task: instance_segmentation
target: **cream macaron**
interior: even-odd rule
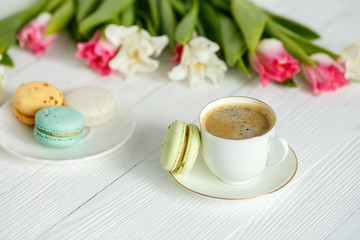
[[[88,87],[83,87],[70,91],[65,97],[65,105],[73,108],[81,113],[84,118],[85,122],[85,127],[95,127],[104,124],[110,120],[114,115],[117,110],[117,105],[116,100],[113,94],[109,91],[103,88],[99,87],[90,86]]]

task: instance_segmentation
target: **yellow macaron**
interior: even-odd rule
[[[13,107],[16,118],[20,121],[26,124],[31,125],[35,124],[34,116],[35,117],[37,111],[44,107],[56,105],[63,105],[64,101],[62,92],[57,88],[53,85],[45,82],[34,81],[23,84],[17,89],[13,96]]]

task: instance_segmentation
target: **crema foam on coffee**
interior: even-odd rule
[[[274,117],[268,109],[254,104],[246,103],[227,103],[215,107],[206,112],[202,119],[203,126],[206,131],[218,137],[230,139],[245,139],[263,135],[273,127],[274,121]]]

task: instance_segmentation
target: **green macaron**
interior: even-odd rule
[[[80,113],[74,109],[69,107],[61,106],[51,106],[40,109],[35,116],[35,120],[34,135],[36,140],[43,144],[47,146],[54,147],[68,147],[73,145],[80,141],[82,137],[83,133],[84,123],[84,119]]]
[[[194,124],[190,124],[186,125],[183,121],[174,121],[169,127],[163,139],[161,146],[161,164],[164,169],[176,173],[181,174],[185,174],[190,171],[194,164],[197,158],[200,147],[200,135],[198,127]]]

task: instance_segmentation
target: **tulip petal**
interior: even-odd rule
[[[276,39],[263,39],[259,44],[256,50],[255,54],[250,57],[250,61],[253,68],[259,73],[261,82],[264,87],[272,80],[279,82],[284,82],[294,77],[295,74],[300,71],[300,68],[297,60],[293,59],[286,51],[283,46],[282,42]]]
[[[150,41],[152,45],[155,50],[154,55],[156,57],[158,57],[166,46],[167,46],[169,42],[169,38],[165,35],[157,37],[152,37],[150,40]]]
[[[117,48],[111,44],[108,40],[104,39],[100,41],[101,32],[99,29],[95,34],[93,38],[88,42],[82,43],[78,43],[77,46],[78,50],[75,54],[76,57],[82,59],[87,59],[87,65],[92,68],[96,69],[100,75],[105,76],[110,74],[115,71],[109,67],[109,62],[115,55],[117,51]]]
[[[188,75],[190,83],[190,88],[196,88],[200,87],[203,83],[205,79],[205,68],[202,66],[200,67],[195,64],[193,64],[189,66],[189,71]]]
[[[110,24],[110,25],[106,27],[105,31],[105,35],[108,40],[116,47],[119,47],[125,40],[128,36],[135,34],[139,31],[139,27],[135,25],[130,27],[119,26],[114,24]]]
[[[110,68],[119,72],[125,75],[127,81],[131,80],[133,76],[136,72],[146,73],[151,72],[158,68],[159,62],[151,58],[151,56],[158,56],[168,43],[168,39],[166,36],[152,37],[146,30],[139,30],[138,26],[127,27],[110,24],[105,30],[105,35],[111,43],[120,48],[115,57],[110,60],[109,64]]]
[[[320,95],[321,91],[333,91],[342,86],[348,84],[348,80],[345,77],[345,64],[334,60],[329,56],[323,53],[318,53],[310,56],[311,59],[316,61],[315,63],[315,67],[311,67],[303,63],[302,66],[304,75],[309,82],[313,88],[313,92],[316,96]]]
[[[355,60],[359,58],[360,52],[360,41],[358,42],[354,42],[356,43],[351,44],[343,49],[341,53],[341,57],[345,60]]]
[[[4,68],[0,63],[0,88],[1,90],[4,84],[5,78]],[[0,60],[2,60],[2,56],[0,53]]]
[[[351,44],[343,49],[341,53],[341,59],[345,61],[346,71],[345,77],[350,80],[356,81],[360,81],[360,41],[352,44]]]
[[[170,69],[172,70],[168,72],[168,76],[171,80],[175,81],[179,81],[185,79],[187,76],[188,75],[187,70],[183,65],[178,65]]]
[[[227,69],[226,64],[216,56],[215,52],[219,50],[219,46],[215,43],[203,37],[195,37],[188,43],[183,46],[180,64],[174,67],[168,74],[169,78],[172,80],[177,81],[185,79],[188,79],[191,88],[196,88],[203,84],[206,79],[215,85],[219,84],[220,80],[223,78],[225,73]]]
[[[22,28],[18,33],[16,37],[19,42],[20,47],[29,49],[31,51],[35,54],[40,55],[45,53],[47,47],[57,40],[58,36],[54,34],[52,35],[47,35],[45,34],[52,16],[48,13],[41,13],[35,18]]]

